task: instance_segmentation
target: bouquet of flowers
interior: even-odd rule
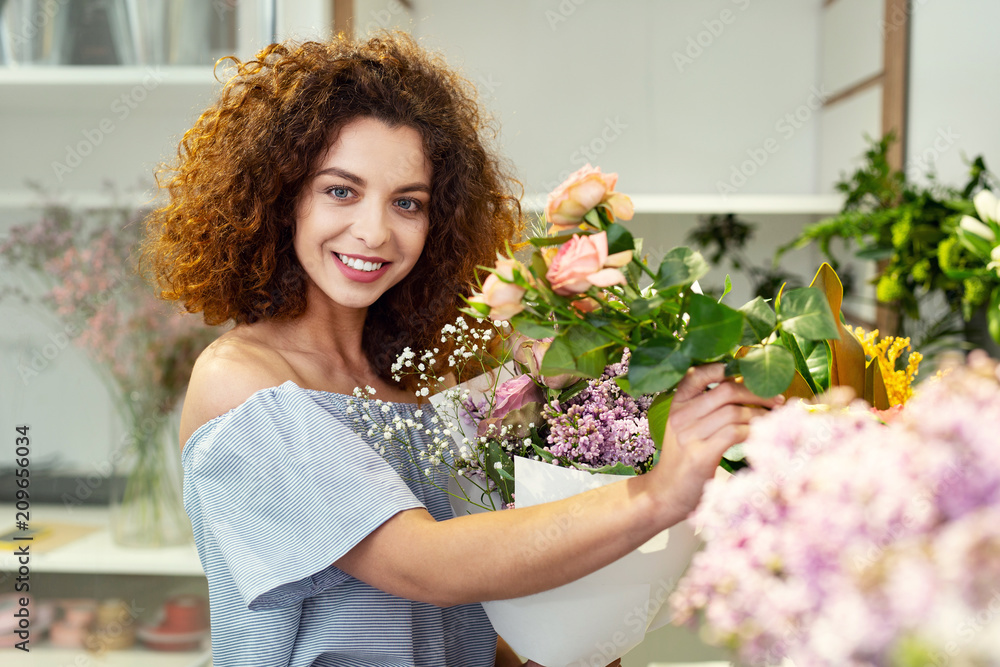
[[[663,438],[673,389],[692,365],[721,361],[757,395],[815,395],[832,385],[847,384],[881,408],[888,408],[880,361],[866,358],[860,342],[838,320],[843,288],[830,266],[821,268],[811,286],[780,293],[772,304],[760,297],[736,310],[699,292],[697,282],[709,269],[700,253],[677,247],[654,270],[641,258],[641,243],[618,221],[630,219],[633,212],[629,197],[614,190],[617,176],[586,166],[550,195],[546,213],[550,233],[529,238],[530,257],[501,256],[459,320],[442,330],[442,343],[451,340],[447,359],[438,358],[439,349],[403,352],[393,369],[397,379],[416,374],[418,396],[431,396],[438,428],[429,448],[415,451],[403,435],[405,424],[381,424],[376,410],[358,400],[359,424],[406,449],[416,461],[449,470],[448,488],[456,514],[549,502],[650,470]],[[605,664],[639,643],[646,632],[669,621],[664,601],[699,544],[689,524],[682,522],[622,559],[577,582],[525,598],[483,604],[497,631],[520,653],[546,665]],[[442,391],[443,369],[466,378],[470,367],[494,370],[461,385]],[[730,471],[745,464],[734,450],[720,463]]]
[[[704,623],[703,636],[736,651],[744,664],[777,664],[785,656],[798,665],[991,665],[1000,663],[1000,477],[995,435],[1000,427],[1000,367],[981,353],[953,365],[918,387],[912,399],[890,419],[879,418],[863,403],[819,406],[793,402],[754,422],[744,447],[754,466],[724,482],[710,482],[693,519],[706,543],[670,600],[680,620]]]

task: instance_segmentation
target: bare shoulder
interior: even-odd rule
[[[180,427],[180,442],[181,448],[200,426],[240,405],[259,390],[279,385],[290,379],[297,380],[295,372],[280,353],[262,343],[252,331],[239,327],[222,335],[202,352],[194,366],[184,402]]]

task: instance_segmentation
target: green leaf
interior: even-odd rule
[[[718,300],[719,303],[731,292],[732,288],[732,282],[728,273],[725,278],[724,286],[723,291]]]
[[[594,208],[589,211],[585,214],[583,218],[584,220],[598,229],[603,229],[598,209]]]
[[[472,302],[469,307],[463,308],[459,308],[459,312],[466,314],[476,319],[488,319],[490,308],[487,304]]]
[[[995,287],[992,293],[987,310],[987,321],[988,331],[990,335],[996,342],[1000,343],[1000,288]]]
[[[496,441],[492,440],[488,444],[485,459],[487,476],[493,481],[505,504],[512,502],[514,487],[513,481],[514,461],[502,449]]]
[[[955,231],[962,244],[978,257],[985,258],[989,258],[993,247],[990,242],[976,234],[969,232],[959,226]]]
[[[657,293],[648,298],[641,298],[633,301],[630,305],[630,314],[635,317],[642,318],[646,317],[654,313],[665,303],[665,298],[659,293]]]
[[[658,289],[662,289],[679,285],[689,285],[708,273],[710,267],[701,254],[686,247],[678,247],[669,251],[659,267],[657,278],[653,285]]]
[[[839,339],[839,330],[825,295],[818,287],[804,287],[791,290],[783,294],[778,310],[778,317],[781,329],[809,340]]]
[[[604,474],[611,474],[625,476],[636,476],[638,473],[634,467],[633,467],[620,462],[618,463],[606,465],[598,468],[585,468],[578,466],[574,466],[579,469],[588,470],[586,471],[595,474],[599,473]]]
[[[723,457],[720,461],[720,467],[721,467],[728,472],[732,473],[736,473],[738,470],[749,467],[745,460],[732,461]]]
[[[608,356],[607,352],[609,345],[602,346],[604,347],[595,348],[580,355],[577,359],[577,371],[585,377],[592,378],[600,377],[608,363]]]
[[[533,442],[532,447],[536,454],[545,462],[549,463],[555,458],[553,454],[537,444]]]
[[[608,254],[613,254],[629,250],[635,250],[635,245],[634,240],[631,234],[623,225],[617,224],[612,224],[607,229]]]
[[[608,348],[615,344],[607,339],[601,340],[596,333],[580,326],[570,328],[555,338],[552,344],[546,352],[540,371],[541,375],[556,375],[567,373],[585,377],[596,378],[602,374],[607,363]]]
[[[779,335],[779,344],[789,350],[792,355],[794,360],[795,368],[807,383],[814,395],[821,392],[810,372],[804,357],[794,335],[782,331]]]
[[[891,258],[896,252],[894,248],[888,247],[873,246],[859,250],[855,254],[856,258],[874,261]]]
[[[633,351],[629,366],[628,379],[632,396],[655,393],[672,389],[685,375],[691,364],[691,358],[679,350],[679,343],[673,338],[651,339]]]
[[[673,392],[660,393],[654,400],[647,412],[650,436],[654,443],[657,453],[662,446],[665,435],[665,431],[674,394]]]
[[[614,381],[618,386],[621,390],[627,394],[631,395],[631,388],[627,376],[618,376],[614,378]]]
[[[704,295],[691,294],[689,304],[690,320],[688,324],[682,348],[689,357],[696,360],[710,360],[728,353],[739,344],[743,331],[743,314]]]
[[[586,379],[582,379],[562,389],[557,399],[561,402],[568,400],[579,393],[588,386],[588,382]]]
[[[822,340],[820,341],[797,341],[805,360],[806,365],[815,384],[820,388],[830,387],[830,381],[832,358],[829,342]]]
[[[758,297],[738,309],[743,313],[745,319],[741,344],[749,346],[758,344],[772,334],[777,323],[776,315],[767,302],[762,297]]]
[[[575,229],[571,232],[565,233],[554,236],[534,237],[528,239],[529,243],[537,248],[555,245],[560,245],[570,240],[575,235],[585,236],[590,233],[583,230]]]
[[[791,383],[795,372],[795,363],[792,353],[786,349],[777,345],[768,345],[751,350],[746,356],[739,359],[739,366],[744,379],[744,385],[753,393],[763,398],[769,398],[785,391]]]
[[[510,321],[515,330],[530,338],[538,340],[555,336],[556,332],[554,325],[540,323],[534,320],[529,316],[522,313],[514,316]]]
[[[555,338],[553,342],[544,355],[542,365],[540,369],[540,374],[549,376],[558,375],[565,373],[576,373],[576,361],[570,346],[567,340],[567,333],[563,334]]]

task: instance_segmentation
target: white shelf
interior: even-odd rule
[[[179,652],[170,652],[135,649],[107,651],[99,655],[80,649],[53,648],[45,645],[44,641],[38,645],[32,640],[30,652],[26,653],[22,651],[8,648],[0,649],[4,652],[3,664],[7,667],[64,667],[70,665],[92,665],[96,667],[134,667],[139,664],[145,667],[203,667],[211,664],[210,651]]]
[[[213,68],[209,66],[182,66],[151,65],[147,66],[12,66],[0,67],[0,86],[18,86],[26,88],[48,86],[99,86],[103,85],[116,86],[141,84],[154,74],[165,85],[171,86],[182,85],[210,85],[216,83],[213,74]]]
[[[775,195],[739,194],[727,196],[707,194],[629,194],[637,214],[678,214],[691,215],[719,213],[790,215],[833,215],[841,210],[843,203],[842,195]],[[541,212],[544,208],[547,196],[543,194],[533,194],[524,196],[522,206],[529,212]]]
[[[73,523],[98,526],[98,530],[46,553],[32,550],[29,565],[32,572],[59,573],[154,575],[176,576],[205,576],[194,544],[159,548],[125,548],[114,543],[110,532],[108,508],[84,506],[71,508],[60,505],[46,505],[38,504],[31,507],[29,524],[60,523]],[[0,571],[17,571],[18,564],[12,552],[0,553]],[[4,517],[9,517],[3,532],[14,529],[14,507],[6,504],[1,506]]]
[[[54,116],[82,111],[98,111],[114,117],[136,108],[147,99],[156,101],[153,105],[142,105],[147,113],[175,114],[186,111],[196,99],[200,105],[222,86],[215,80],[212,67],[158,66],[126,67],[44,67],[0,67],[0,113],[19,115],[41,113]],[[220,67],[220,77],[225,73]]]

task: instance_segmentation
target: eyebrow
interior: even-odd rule
[[[331,175],[343,178],[363,188],[367,186],[367,181],[361,177],[348,171],[335,167],[329,167],[317,172],[317,176],[326,175]],[[402,186],[396,189],[395,192],[407,192],[420,191],[429,194],[431,193],[430,187],[423,183],[416,182]]]

